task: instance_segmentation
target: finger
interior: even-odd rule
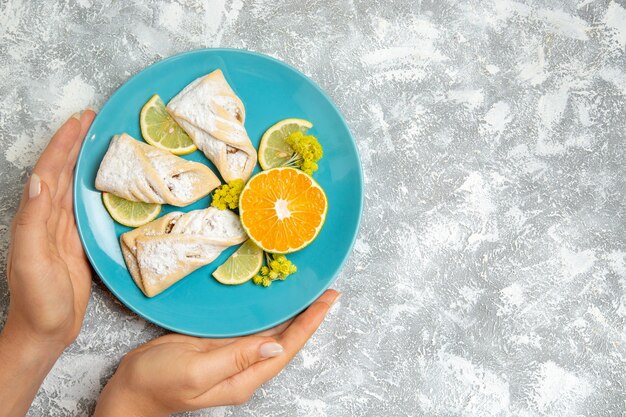
[[[51,197],[56,195],[58,181],[66,162],[68,155],[78,136],[81,130],[81,126],[77,113],[67,120],[54,135],[42,154],[35,166],[34,171],[38,173],[43,181],[47,184],[50,189]]]
[[[176,333],[172,333],[158,338],[146,343],[146,345],[154,346],[160,344],[171,342],[184,342],[193,344],[202,350],[207,351],[222,347],[234,343],[242,338],[207,338],[193,337]],[[273,328],[254,334],[254,336],[275,336],[280,334],[292,323],[294,319],[291,319]]]
[[[74,171],[79,153],[87,132],[93,121],[96,115],[94,110],[87,108],[82,114],[80,119],[81,125],[81,129],[79,135],[70,152],[67,158],[63,174],[63,185],[61,199],[61,203],[62,207],[68,210],[73,210],[73,189]]]
[[[198,343],[208,350],[227,345],[233,343],[241,338],[236,337],[231,338],[222,338],[216,339],[204,338],[200,338]],[[292,323],[294,319],[291,319],[277,326],[264,331],[253,334],[252,336],[275,336],[280,334]]]
[[[81,313],[76,317],[82,322],[86,310],[89,302],[89,297],[91,290],[92,276],[92,272],[86,259],[83,264],[78,266],[73,266],[77,273],[71,273],[70,277],[71,279],[75,294],[75,307],[76,311]]]
[[[48,234],[47,223],[51,213],[51,201],[50,190],[46,183],[40,178],[38,174],[33,173],[26,187],[28,191],[27,200],[22,208],[17,213],[14,220],[14,241],[15,249],[18,253],[41,254],[46,253],[48,242]]]
[[[28,200],[28,191],[29,189],[28,184],[30,180],[30,178],[29,178],[24,187],[22,193],[20,201],[16,214],[20,212]],[[15,229],[16,221],[12,221],[10,227],[11,244],[10,246],[11,248],[13,241],[13,237],[15,233]]]
[[[95,110],[88,106],[81,114],[80,120],[81,124],[81,131],[80,138],[81,136],[81,141],[84,140],[85,136],[97,114]]]
[[[89,299],[89,295],[91,288],[91,269],[81,244],[75,224],[73,212],[63,209],[57,210],[59,213],[56,240],[56,244],[58,252],[67,265],[70,272],[70,278],[74,291],[76,307],[79,312],[85,311]]]
[[[218,383],[229,378],[234,375],[244,371],[260,361],[265,359],[282,355],[284,351],[283,347],[277,343],[275,338],[270,337],[252,336],[248,336],[240,339],[230,344],[207,352],[203,352],[198,355],[193,368],[198,372],[197,378],[201,379],[204,392]]]
[[[16,221],[15,216],[13,220],[10,224],[10,233],[9,237],[10,241],[7,258],[7,278],[10,278],[12,275],[12,262],[15,244],[15,235]],[[16,215],[21,211],[28,199],[28,186],[30,179],[30,177],[26,184],[23,188],[21,199],[17,210]]]
[[[280,334],[284,332],[288,326],[296,319],[290,319],[277,326],[272,328],[256,334],[256,335],[261,336],[275,336]]]
[[[317,299],[306,311],[296,318],[292,324],[287,328],[279,338],[280,343],[284,344],[286,352],[293,357],[301,349],[320,326],[329,310],[340,298],[340,293],[334,290],[327,290],[324,294]]]
[[[81,124],[80,132],[77,139],[74,144],[66,162],[66,166],[71,173],[75,166],[78,155],[83,142],[90,127],[96,115],[95,111],[89,108],[88,108],[82,112],[80,118],[80,126]]]
[[[244,371],[236,374],[216,385],[209,391],[198,398],[200,404],[218,405],[239,404],[248,400],[257,388],[278,374],[291,360],[310,338],[319,327],[331,307],[339,299],[340,294],[333,290],[328,290],[304,312],[296,318],[286,330],[277,338],[278,342],[285,350],[284,354],[264,361],[257,362]],[[215,402],[216,397],[220,402]]]
[[[47,152],[49,148],[53,147],[52,152],[58,155],[57,149],[59,141],[56,139],[63,130],[68,123],[72,121],[72,119],[79,118],[78,113],[75,113],[62,127],[57,131],[44,151],[37,162],[36,169],[41,175],[43,165],[49,168],[50,156],[53,153]],[[18,208],[18,212],[22,208],[28,199],[27,196],[27,186],[23,191]],[[49,178],[44,178],[48,185],[54,182],[54,177],[52,180]],[[62,157],[54,158],[51,158],[58,163],[61,163]],[[67,135],[63,135],[62,134],[63,138],[67,138]],[[67,154],[63,158],[67,159]],[[82,128],[82,120],[81,122],[81,130]],[[53,146],[53,142],[55,143]]]
[[[80,138],[81,138],[79,142],[82,143],[83,139],[95,117],[95,111],[88,108],[83,113],[80,117],[81,129]],[[22,208],[27,200],[26,195],[27,188],[25,188],[21,198],[18,210]],[[75,113],[72,117],[68,122],[72,119],[77,117],[78,113]],[[80,150],[80,143],[78,146],[78,150]],[[74,164],[77,162],[74,158]],[[78,156],[78,152],[76,152],[76,156]],[[43,159],[43,155],[39,159]]]
[[[24,186],[23,189],[17,211],[18,211],[23,207],[27,200],[28,187]],[[27,184],[30,179],[30,177],[29,177],[26,183]]]
[[[160,344],[173,342],[174,343],[187,343],[192,344],[197,347],[201,351],[207,351],[221,347],[232,343],[239,339],[233,338],[229,338],[213,339],[196,337],[173,333],[148,341],[144,346],[155,346]]]

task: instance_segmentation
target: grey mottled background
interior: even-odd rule
[[[194,48],[224,46],[265,52],[301,69],[319,83],[340,106],[359,143],[367,186],[364,219],[355,250],[336,286],[345,293],[341,305],[292,365],[245,406],[202,411],[196,416],[619,416],[625,414],[626,400],[626,71],[626,6],[622,0],[468,1],[305,0],[121,1],[0,1],[0,252],[6,254],[9,222],[16,208],[19,190],[40,150],[60,122],[85,105],[100,106],[130,75],[161,58]],[[32,407],[31,416],[88,416],[100,390],[124,352],[163,332],[121,307],[96,278],[84,332],[53,369]],[[8,304],[5,279],[0,282],[0,322]]]

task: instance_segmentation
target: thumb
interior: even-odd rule
[[[205,353],[201,353],[198,359],[198,369],[201,374],[205,375],[206,386],[210,387],[226,379],[247,369],[254,364],[265,359],[282,355],[284,351],[283,347],[272,337],[249,336],[238,340],[232,343],[211,351]]]
[[[23,253],[32,253],[33,250],[45,249],[47,246],[47,233],[48,235],[47,223],[50,217],[52,204],[49,187],[36,173],[33,173],[27,185],[26,196],[27,200],[15,216],[14,242],[17,251]]]

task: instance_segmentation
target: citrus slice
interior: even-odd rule
[[[133,202],[119,197],[110,193],[104,192],[102,198],[106,209],[114,220],[123,225],[130,227],[139,227],[155,219],[159,214],[161,210],[161,205],[157,204],[138,202]]]
[[[218,282],[227,285],[236,285],[244,283],[248,281],[257,274],[261,267],[263,262],[263,250],[258,247],[252,240],[247,240],[227,259],[225,263],[220,266],[214,271],[213,276]]]
[[[305,247],[313,241],[320,231],[325,221],[328,205],[326,196],[323,190],[312,177],[297,169],[284,167],[271,169],[260,173],[253,177],[245,186],[240,197],[239,208],[242,225],[252,240],[261,248],[267,252],[280,254],[294,252]]]
[[[140,124],[142,136],[147,143],[154,146],[168,151],[176,155],[183,155],[188,154],[197,150],[196,146],[187,134],[168,113],[164,103],[156,93],[143,107],[140,114]]]
[[[300,131],[305,134],[314,124],[304,119],[291,118],[282,120],[271,127],[263,134],[259,147],[258,154],[259,163],[263,170],[283,166],[290,159],[293,154],[293,150],[285,141],[290,134],[296,131]]]

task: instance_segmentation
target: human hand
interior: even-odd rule
[[[160,337],[137,348],[125,356],[116,372],[102,392],[94,416],[116,416],[151,417],[166,416],[173,413],[223,405],[241,404],[249,400],[257,388],[278,374],[300,350],[317,329],[333,304],[338,300],[340,294],[333,290],[328,290],[303,313],[296,318],[266,332],[246,337],[229,339],[205,339],[175,334]]]
[[[12,223],[7,272],[10,295],[8,317],[0,338],[0,417],[25,415],[43,380],[66,346],[76,338],[81,326],[89,296],[91,281],[91,272],[80,243],[74,219],[72,193],[74,167],[82,141],[95,116],[93,111],[87,110],[81,114],[73,116],[56,132],[35,166],[30,179],[24,190],[18,211]]]
[[[79,150],[85,135],[95,116],[95,111],[87,110],[70,118],[54,135],[36,164],[30,179],[24,190],[20,204],[11,226],[11,238],[7,268],[7,274],[10,293],[10,303],[6,325],[3,331],[3,337],[10,338],[13,344],[35,345],[58,355],[77,337],[81,327],[91,288],[91,270],[82,248],[75,223],[73,207],[73,173]]]

